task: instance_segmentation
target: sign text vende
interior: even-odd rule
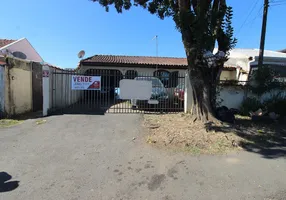
[[[101,90],[101,77],[99,76],[83,76],[73,75],[72,78],[72,90]]]
[[[92,77],[91,76],[87,77],[89,76],[75,76],[74,78],[73,76],[73,81],[76,82],[92,82]]]

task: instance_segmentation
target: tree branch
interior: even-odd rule
[[[184,12],[184,13],[189,11],[190,9],[190,1],[192,0],[178,0],[179,10],[180,12]]]

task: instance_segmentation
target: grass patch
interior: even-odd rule
[[[46,123],[46,120],[37,120],[36,123],[38,125],[40,125]]]
[[[241,148],[237,145],[243,139],[235,134],[231,131],[224,132],[220,131],[212,130],[207,130],[206,125],[200,122],[193,123],[193,121],[188,114],[176,114],[154,115],[150,115],[144,114],[144,123],[145,127],[149,129],[149,134],[147,139],[147,143],[152,144],[159,147],[167,147],[168,149],[172,149],[176,151],[187,152],[195,155],[202,154],[223,154],[223,153],[235,150],[240,150]],[[228,127],[227,123],[219,126],[223,126]]]
[[[24,121],[20,120],[6,119],[1,119],[0,122],[0,128],[6,128],[14,126],[22,123]]]
[[[149,131],[147,142],[154,146],[166,148],[178,152],[185,152],[196,155],[201,154],[220,154],[243,149],[247,151],[261,154],[267,158],[274,158],[285,157],[286,153],[286,125],[285,121],[279,122],[271,122],[271,123],[252,121],[250,117],[236,115],[236,120],[234,124],[220,123],[212,123],[206,124],[196,121],[194,124],[192,116],[185,114],[148,115],[144,114],[144,125]]]
[[[198,155],[202,153],[202,150],[199,148],[195,146],[188,146],[190,147],[185,147],[184,146],[183,151],[186,152],[190,153],[194,155]]]

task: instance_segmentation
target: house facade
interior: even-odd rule
[[[258,65],[259,53],[259,49],[234,49],[230,51],[230,52],[228,61],[224,64],[227,66],[230,66],[236,69],[228,74],[227,77],[231,78],[229,77],[236,78],[232,80],[243,81],[248,81],[249,75],[253,70],[257,69]],[[284,53],[273,51],[265,50],[264,53],[264,57],[263,61],[264,65],[268,66],[272,68],[280,74],[286,77],[286,54]],[[221,78],[222,79],[223,77],[223,72]]]
[[[16,40],[0,39],[0,55],[4,56],[11,56],[25,60],[27,60],[37,62],[43,62],[43,60],[39,53],[37,52],[31,44],[26,38],[21,38],[23,39]]]
[[[166,88],[176,87],[179,79],[185,76],[186,71],[188,67],[186,58],[161,57],[133,56],[127,56],[105,55],[96,55],[91,57],[81,60],[79,64],[78,69],[81,73],[85,73],[89,74],[96,71],[98,72],[104,70],[111,70],[122,75],[122,76],[127,77],[135,78],[137,76],[155,76],[159,78]],[[228,65],[226,65],[221,75],[221,79],[225,80],[234,79],[236,78],[236,68]]]
[[[42,94],[42,67],[39,63],[43,63],[43,59],[26,38],[23,38],[18,40],[0,39],[0,118],[7,116],[12,116],[34,111],[42,110],[43,95]]]

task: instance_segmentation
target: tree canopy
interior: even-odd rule
[[[174,21],[178,30],[182,33],[183,41],[185,46],[193,47],[195,45],[198,50],[207,50],[212,51],[214,48],[217,41],[219,50],[226,52],[235,46],[236,40],[233,36],[233,29],[231,25],[232,13],[232,8],[226,5],[226,0],[136,0],[132,1],[128,0],[92,0],[93,2],[97,2],[104,7],[108,12],[110,6],[114,6],[118,13],[122,13],[124,10],[128,10],[133,6],[140,6],[148,10],[152,14],[156,14],[161,20],[167,17],[171,17]]]
[[[171,17],[175,23],[178,30],[181,34],[188,62],[189,75],[193,91],[193,108],[191,112],[199,118],[209,120],[209,115],[213,115],[215,96],[215,88],[225,61],[227,60],[228,51],[234,47],[236,43],[236,40],[233,36],[232,18],[233,14],[232,8],[226,5],[226,0],[132,0],[91,0],[91,1],[100,3],[108,12],[110,6],[114,6],[118,13],[122,13],[124,10],[128,10],[133,6],[140,6],[148,10],[151,14],[155,14],[161,19]],[[217,44],[218,49],[218,53],[213,56],[213,50]],[[213,59],[213,62],[208,62],[207,57]]]

